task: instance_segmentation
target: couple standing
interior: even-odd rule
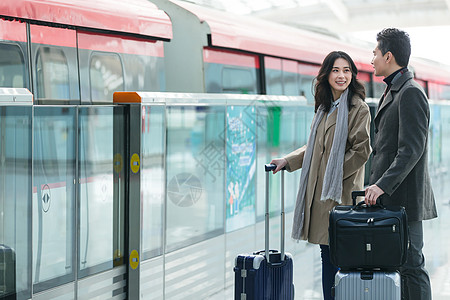
[[[369,186],[365,189],[365,201],[367,205],[375,204],[378,198],[385,205],[399,205],[405,207],[408,217],[410,244],[406,263],[400,269],[402,280],[402,299],[431,299],[431,289],[429,276],[424,267],[422,221],[437,217],[435,202],[428,172],[427,159],[427,144],[429,120],[430,116],[428,101],[423,89],[413,80],[413,75],[407,68],[411,51],[410,40],[406,32],[392,28],[382,30],[377,35],[377,45],[373,52],[372,64],[375,76],[383,76],[387,87],[379,102],[374,120],[375,130],[372,143],[372,161]],[[282,158],[274,159],[270,162],[278,166],[274,173],[285,167],[289,172],[302,168],[299,190],[294,215],[292,238],[299,240],[306,240],[311,243],[320,245],[322,261],[322,283],[324,299],[332,299],[331,290],[337,269],[330,261],[328,241],[328,221],[330,209],[339,204],[351,205],[351,191],[363,189],[364,179],[364,166],[371,152],[370,139],[370,115],[368,105],[364,102],[365,94],[364,86],[356,80],[358,70],[349,55],[340,51],[333,51],[324,59],[315,83],[315,114],[307,144]]]

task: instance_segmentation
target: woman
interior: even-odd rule
[[[328,221],[330,209],[339,204],[351,204],[351,190],[363,190],[364,172],[364,165],[371,152],[369,136],[370,116],[368,105],[364,102],[365,94],[364,86],[356,80],[357,68],[349,55],[341,51],[333,51],[324,59],[315,83],[315,115],[311,126],[311,130],[307,145],[294,151],[283,158],[274,159],[271,163],[277,165],[274,174],[284,167],[290,172],[302,168],[300,183],[294,215],[292,237],[297,240],[306,240],[311,243],[320,245],[322,261],[322,283],[324,299],[335,299],[331,295],[331,290],[337,268],[331,264],[330,259],[328,241]]]

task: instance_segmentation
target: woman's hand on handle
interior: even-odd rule
[[[279,171],[284,167],[287,165],[287,160],[284,158],[276,158],[278,159],[274,159],[269,163],[274,164],[278,167],[273,171],[273,174],[277,173]]]

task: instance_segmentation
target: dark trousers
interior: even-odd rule
[[[334,284],[335,275],[339,269],[331,263],[330,256],[329,245],[320,245],[322,262],[322,285],[324,300],[335,300],[331,293],[331,290]]]
[[[410,243],[406,263],[400,268],[400,272],[402,280],[402,300],[432,300],[432,295],[429,275],[425,268],[425,259],[422,252],[423,244],[423,231],[422,222],[408,222],[409,230]]]

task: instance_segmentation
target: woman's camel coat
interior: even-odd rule
[[[337,110],[334,110],[327,118],[323,118],[318,127],[314,147],[306,191],[304,218],[304,226],[302,232],[301,238],[315,244],[328,245],[328,231],[329,213],[333,207],[339,204],[332,200],[322,201],[320,199],[327,162],[330,155],[335,130],[337,115]],[[348,135],[344,159],[342,204],[347,205],[352,204],[351,193],[354,190],[362,190],[364,183],[364,165],[368,159],[371,151],[370,144],[370,114],[368,106],[363,100],[356,96],[352,97],[352,106],[349,112],[348,121]],[[290,172],[302,168],[303,159],[306,149],[306,145],[288,154],[285,158],[287,161],[286,169]]]

